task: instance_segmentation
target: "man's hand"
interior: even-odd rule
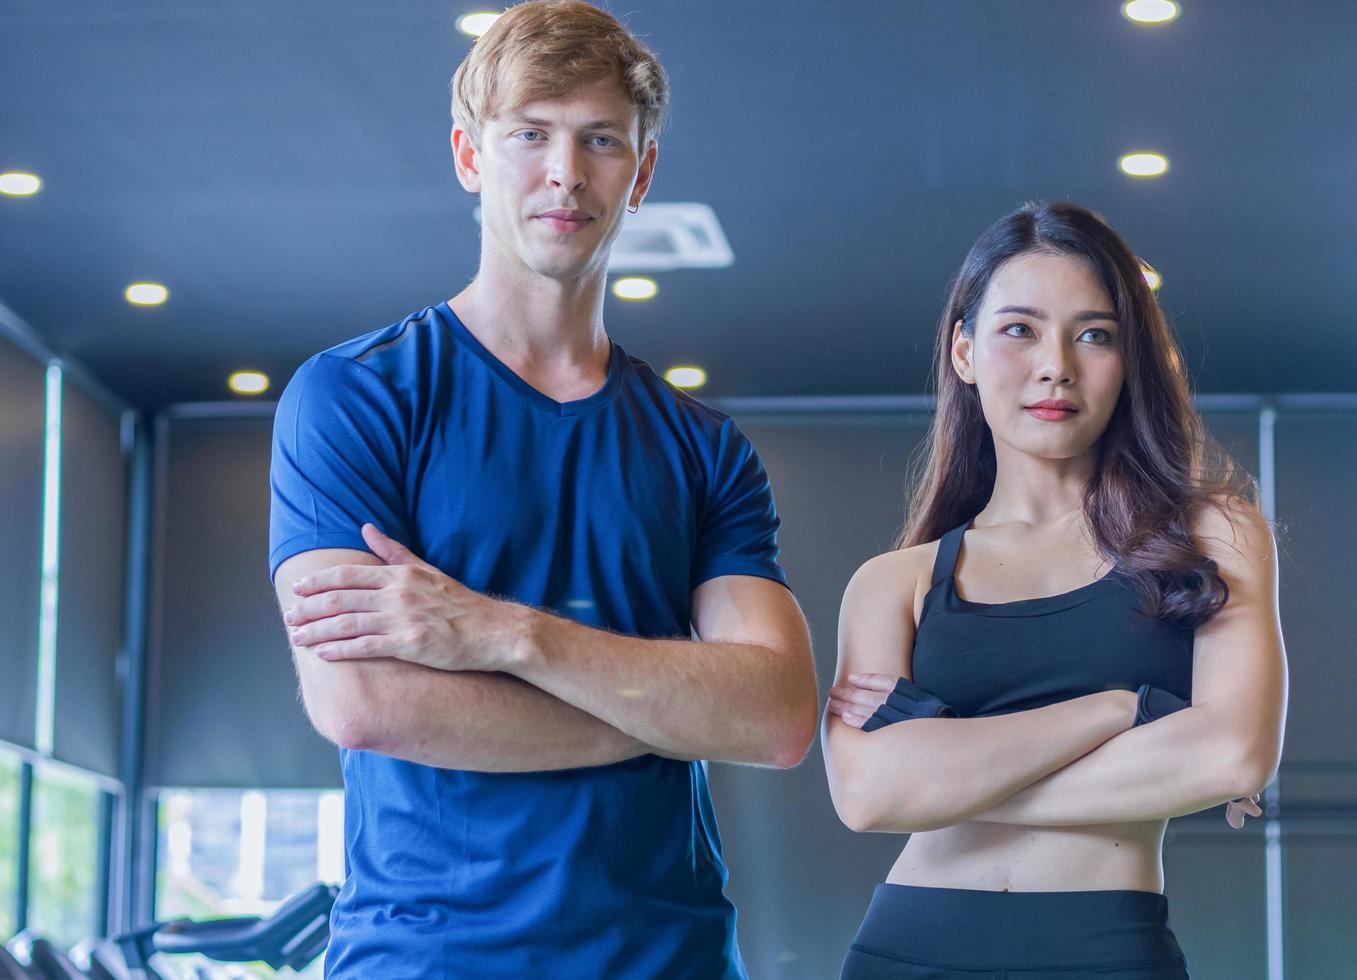
[[[284,616],[293,645],[310,649],[326,661],[380,658],[396,658],[442,670],[499,671],[516,656],[521,623],[531,611],[521,605],[494,599],[473,591],[426,562],[369,523],[362,526],[364,541],[384,565],[339,565],[305,575],[292,588],[301,598]]]

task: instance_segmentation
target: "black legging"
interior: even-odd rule
[[[1162,894],[1147,891],[1119,890],[1051,892],[1005,892],[883,884],[878,887],[844,963],[841,980],[1074,980],[1085,977],[1106,980],[1187,980],[1184,956],[1168,923],[1167,902]]]

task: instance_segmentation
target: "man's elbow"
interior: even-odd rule
[[[771,766],[781,769],[789,769],[798,766],[804,759],[814,739],[816,728],[816,718],[812,707],[811,712],[802,712],[806,717],[781,725],[772,740],[772,752],[768,762]]]
[[[308,717],[317,733],[341,749],[372,751],[380,751],[389,740],[390,734],[383,723],[381,714],[366,693],[362,683],[328,686],[324,694],[303,692]]]

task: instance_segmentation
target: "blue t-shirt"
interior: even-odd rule
[[[754,450],[729,417],[680,392],[613,343],[606,382],[590,397],[561,404],[532,388],[480,344],[444,303],[314,356],[300,367],[281,397],[275,419],[271,477],[270,572],[294,553],[335,546],[366,550],[359,528],[368,521],[471,589],[517,600],[595,627],[643,637],[689,637],[692,589],[714,577],[737,574],[787,581],[777,561],[777,519],[768,478]],[[325,975],[334,978],[569,978],[726,980],[746,976],[735,941],[735,910],[723,893],[727,877],[703,766],[646,755],[608,766],[537,773],[489,773],[440,769],[361,751],[343,751],[347,878],[334,911]]]

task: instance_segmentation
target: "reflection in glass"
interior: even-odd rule
[[[156,915],[160,919],[185,916],[197,919],[269,914],[284,899],[319,880],[339,884],[343,875],[343,794],[337,791],[167,790],[160,793]],[[320,977],[322,958],[318,958],[301,976]],[[248,975],[271,976],[273,972],[261,964],[252,964]],[[191,967],[188,957],[180,965]]]
[[[33,787],[33,818],[30,844],[31,878],[28,926],[34,933],[66,947],[95,934],[98,879],[98,787],[93,780],[59,767],[38,765],[35,769]]]

